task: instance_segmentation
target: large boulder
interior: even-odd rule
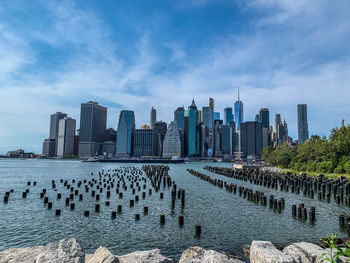
[[[301,243],[294,243],[284,248],[283,251],[285,254],[289,255],[298,263],[316,263],[321,256],[322,258],[322,254],[326,252],[326,251],[319,246],[316,245],[311,243],[303,242],[299,242]]]
[[[295,260],[290,256],[283,253],[274,246],[271,242],[265,241],[253,241],[250,248],[250,262],[253,263],[295,263]]]
[[[96,250],[94,254],[89,256],[90,257],[85,258],[85,262],[88,263],[119,263],[119,259],[115,256],[106,248],[101,246]]]
[[[44,246],[35,246],[37,247],[17,248],[11,248],[0,252],[0,263],[34,263],[38,255],[41,251],[43,247]]]
[[[142,251],[136,251],[122,256],[118,256],[119,262],[122,263],[174,263],[174,260],[166,257],[162,255],[160,250],[158,249],[152,249],[154,250]]]
[[[212,263],[216,262],[225,263],[243,263],[243,262],[237,259],[231,258],[225,255],[220,253],[213,250],[206,250],[200,247],[190,247],[182,253],[179,263]]]
[[[84,251],[76,240],[72,238],[73,239],[66,239],[62,240],[57,243],[50,243],[46,246],[42,246],[22,248],[8,249],[4,251],[0,252],[0,263],[34,263],[32,262],[39,263],[84,263],[85,255]]]

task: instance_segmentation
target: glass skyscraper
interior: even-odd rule
[[[307,105],[305,104],[298,104],[297,107],[298,126],[298,143],[301,144],[305,142],[305,141],[309,139],[308,127],[307,116]]]
[[[269,110],[266,108],[262,108],[259,112],[259,121],[262,123],[263,127],[264,128],[270,129],[269,128],[270,125],[269,120]]]
[[[220,120],[220,112],[214,112],[214,122],[216,120]]]
[[[107,115],[107,108],[100,105],[96,102],[91,101],[81,104],[80,124],[79,139],[79,157],[85,157],[97,155],[101,154],[102,146],[105,138]]]
[[[185,155],[188,156],[199,156],[200,154],[200,111],[198,111],[194,101],[193,99],[191,106],[185,112]]]
[[[134,134],[135,126],[135,119],[134,112],[132,111],[126,110],[122,110],[120,113],[119,117],[117,133],[117,137],[116,154],[119,155],[131,156],[132,155]]]
[[[224,124],[229,125],[232,121],[233,123],[233,112],[232,107],[228,107],[224,108]]]
[[[184,114],[185,110],[184,107],[178,107],[174,113],[174,120],[176,123],[179,129],[180,128],[183,136],[184,133]]]
[[[240,130],[241,123],[243,122],[243,104],[238,95],[238,100],[235,102],[234,107],[235,126],[235,128],[236,131]]]

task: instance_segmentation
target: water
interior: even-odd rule
[[[202,169],[207,163],[171,164],[169,174],[179,187],[186,189],[186,206],[183,212],[177,199],[175,210],[171,209],[171,189],[164,190],[164,200],[159,199],[159,192],[149,196],[147,191],[146,199],[142,200],[140,192],[140,201],[130,208],[128,200],[133,198],[129,187],[121,200],[112,188],[109,208],[104,205],[106,198],[105,189],[101,196],[101,211],[98,215],[94,211],[95,200],[81,188],[84,198],[82,202],[75,200],[76,206],[74,212],[65,206],[65,198],[71,193],[59,183],[59,179],[69,180],[74,179],[78,180],[91,179],[91,172],[97,173],[101,170],[115,169],[130,164],[105,163],[85,163],[78,161],[40,160],[18,160],[0,159],[0,251],[12,247],[21,247],[47,244],[64,238],[75,237],[87,253],[92,253],[100,246],[105,246],[118,256],[137,250],[161,249],[164,255],[177,259],[185,249],[194,245],[214,250],[231,252],[242,257],[241,244],[248,244],[253,240],[268,240],[279,246],[285,246],[293,242],[303,241],[316,242],[327,234],[337,233],[341,236],[346,236],[345,232],[340,232],[338,221],[338,213],[349,214],[349,208],[337,204],[332,200],[330,204],[306,197],[270,189],[214,174]],[[285,209],[280,214],[266,207],[249,202],[237,194],[233,195],[188,173],[185,168],[191,168],[216,178],[264,192],[266,196],[273,194],[278,198],[285,197]],[[311,205],[316,207],[316,220],[314,224],[295,219],[291,215],[291,205],[303,202],[308,209]],[[47,195],[53,203],[53,210],[48,210],[39,194],[43,188],[47,188]],[[27,188],[26,181],[37,181],[37,186],[30,186],[30,191],[26,199],[22,199],[22,192]],[[114,220],[110,219],[111,211],[116,211],[118,204],[123,205],[123,213]],[[201,238],[194,237],[194,227],[197,223],[202,226]],[[7,204],[3,204],[3,194],[10,189],[14,189]],[[159,225],[159,214],[166,214],[166,222],[164,226]],[[178,226],[178,215],[184,215],[185,224],[182,228]],[[57,191],[51,190],[51,180],[56,180]],[[61,217],[55,217],[54,209],[62,209]],[[228,163],[211,163],[211,165],[231,167]],[[149,206],[149,215],[143,215],[143,206]],[[83,217],[83,210],[90,210],[90,217]],[[134,220],[135,213],[140,213],[142,218],[138,221]],[[62,200],[55,200],[58,192],[62,193]],[[141,167],[141,163],[129,165]],[[147,190],[151,186],[147,180]]]

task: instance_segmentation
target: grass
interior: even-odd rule
[[[306,175],[309,176],[313,177],[318,176],[316,175],[321,173],[313,172],[303,171],[298,171],[291,169],[281,168],[282,170],[282,172],[288,172],[296,174],[299,174],[301,172],[308,174]],[[326,173],[322,173],[327,178],[339,178],[340,176],[344,176],[348,179],[350,179],[350,175],[348,174],[344,174]]]

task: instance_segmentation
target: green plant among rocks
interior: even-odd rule
[[[344,248],[339,247],[336,243],[335,240],[338,236],[335,234],[330,235],[326,235],[326,237],[320,240],[329,247],[329,252],[324,252],[318,262],[328,262],[335,263],[340,262],[337,260],[341,257],[347,258],[349,259],[345,262],[350,262],[350,242],[346,243],[346,247]]]

